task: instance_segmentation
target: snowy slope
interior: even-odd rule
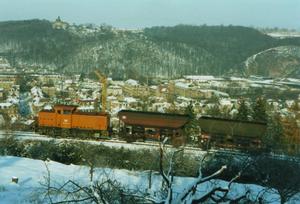
[[[34,203],[38,200],[48,204],[47,200],[43,200],[44,196],[43,192],[45,192],[40,183],[45,181],[45,177],[47,174],[45,162],[43,161],[17,157],[7,156],[2,156],[0,159],[0,203],[17,203]],[[87,167],[72,165],[66,165],[48,160],[47,164],[50,170],[52,181],[52,185],[57,185],[62,184],[69,179],[72,179],[84,185],[89,183],[89,170]],[[128,187],[132,189],[141,189],[139,190],[147,189],[148,183],[148,172],[135,172],[126,170],[106,169],[102,168],[100,169],[96,169],[94,178],[100,180],[103,175],[109,175],[110,178],[115,179]],[[249,185],[235,184],[232,186],[233,190],[232,196],[243,194],[248,188],[251,192],[251,196],[256,197],[259,191],[263,189],[262,187],[255,185]],[[175,180],[175,186],[174,191],[175,195],[183,191],[186,186],[194,180],[194,178],[178,177]],[[156,190],[161,186],[161,178],[157,173],[153,177],[152,191],[150,193]],[[278,195],[274,193],[267,193],[266,195],[267,200],[272,203],[278,203],[279,199]],[[198,194],[206,192],[212,187],[213,183],[208,182],[197,189]],[[10,181],[13,176],[20,178],[19,179],[19,183],[15,184]],[[223,181],[215,180],[215,183],[222,186],[227,184]]]

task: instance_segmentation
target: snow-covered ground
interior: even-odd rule
[[[25,204],[34,203],[38,200],[48,204],[50,202],[44,197],[45,189],[42,188],[41,183],[45,183],[45,179],[47,175],[46,165],[44,161],[8,156],[2,156],[0,159],[0,203],[16,204],[21,203]],[[70,165],[66,165],[51,161],[46,161],[47,165],[50,171],[52,185],[62,184],[67,180],[71,179],[83,185],[89,185],[89,167]],[[148,186],[148,172],[137,172],[125,170],[99,168],[95,170],[94,179],[97,180],[101,180],[104,175],[116,180],[129,188],[133,189],[146,190]],[[240,195],[250,189],[251,197],[255,198],[260,191],[263,190],[263,187],[253,185],[233,184],[230,196],[235,196]],[[184,188],[194,181],[194,178],[182,177],[177,177],[175,180],[174,190],[175,196],[184,190]],[[198,187],[197,190],[198,194],[205,193],[214,185],[224,186],[227,182],[216,180],[213,182],[208,182]],[[265,193],[265,202],[272,203],[279,203],[279,196],[273,192]],[[157,174],[153,175],[152,188],[152,192],[158,189],[161,185],[161,177]],[[12,177],[18,177],[19,181],[18,184],[12,183]],[[295,201],[291,203],[298,203]]]

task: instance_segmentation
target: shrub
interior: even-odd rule
[[[21,156],[22,149],[24,148],[23,144],[22,143],[18,143],[20,142],[12,136],[7,136],[1,139],[0,140],[0,154],[3,155]]]

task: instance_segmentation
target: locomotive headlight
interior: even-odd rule
[[[122,119],[125,120],[128,118],[124,115],[123,117],[122,115]]]

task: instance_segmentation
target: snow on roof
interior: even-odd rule
[[[27,120],[23,122],[22,123],[26,125],[30,125],[34,123],[36,121],[34,120],[28,119],[30,120]]]
[[[112,89],[120,89],[122,88],[118,85],[111,85],[107,88]]]
[[[113,96],[108,96],[107,99],[108,100],[112,101],[113,100],[117,100],[117,97]]]
[[[162,87],[161,92],[166,92],[167,90],[167,88],[163,88]]]
[[[257,84],[253,83],[249,85],[251,86],[249,87],[260,88],[264,86],[261,84]]]
[[[128,103],[133,103],[137,102],[137,99],[132,97],[124,97],[124,101]]]
[[[73,82],[73,80],[72,79],[69,79],[65,80],[65,83],[68,84],[72,84]]]
[[[43,109],[46,110],[52,110],[52,106],[48,104],[46,105],[45,105]]]
[[[32,88],[31,89],[31,94],[34,95],[41,97],[43,97],[43,95],[41,89],[38,87],[34,87]]]
[[[138,81],[132,79],[128,79],[128,80],[124,82],[129,85],[136,86],[139,84]]]
[[[292,82],[300,83],[300,79],[291,78],[287,78],[286,80]]]
[[[185,97],[181,96],[178,96],[177,99],[180,100],[188,102],[192,101],[192,99],[190,98]]]
[[[0,107],[7,107],[5,108],[12,106],[13,104],[9,102],[3,102],[5,103],[0,103]]]
[[[247,79],[238,77],[230,77],[230,80],[233,81],[247,81]]]
[[[186,79],[193,80],[202,81],[207,80],[205,81],[210,80],[214,80],[215,78],[214,76],[208,75],[187,75],[183,77]]]
[[[225,97],[229,97],[229,93],[228,95],[227,93],[215,90],[213,90],[213,93],[216,95],[220,97],[221,96]]]
[[[94,110],[94,106],[81,106],[76,109],[78,110],[84,110],[82,111],[86,110],[84,111],[89,110]]]
[[[294,104],[294,101],[292,100],[286,100],[285,102],[289,108],[290,107]]]
[[[176,88],[177,87],[184,88],[186,89],[189,88],[190,83],[180,82],[181,81],[175,83]]]
[[[211,89],[202,89],[200,90],[199,91],[199,92],[206,93],[213,92],[213,90]]]
[[[227,99],[223,99],[219,100],[219,103],[223,106],[231,106],[232,105],[231,100]]]
[[[156,90],[157,88],[157,86],[153,85],[149,87],[151,88],[149,89],[153,89]]]

